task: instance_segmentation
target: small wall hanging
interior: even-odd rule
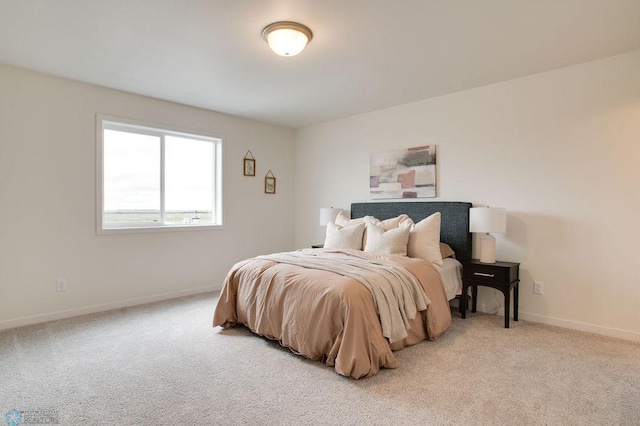
[[[271,170],[269,170],[265,176],[265,187],[264,192],[267,194],[275,194],[276,192],[276,179]]]
[[[256,161],[252,154],[250,150],[249,150],[245,156],[243,162],[243,172],[244,176],[255,176],[256,170]]]

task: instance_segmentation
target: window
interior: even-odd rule
[[[221,182],[222,138],[158,128],[143,124],[98,116],[98,162],[98,232],[103,233],[111,230],[208,227],[222,225]]]

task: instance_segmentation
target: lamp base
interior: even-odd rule
[[[491,235],[487,234],[480,237],[480,257],[479,261],[482,263],[496,263],[496,259],[495,255],[496,249],[496,239]]]

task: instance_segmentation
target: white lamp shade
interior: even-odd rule
[[[280,29],[270,32],[267,37],[267,41],[270,48],[277,54],[281,56],[294,56],[300,53],[306,46],[309,40],[307,36],[301,32],[293,29],[288,29]]]
[[[337,216],[342,210],[338,208],[334,208],[333,207],[329,208],[322,208],[320,209],[319,222],[320,226],[326,226],[329,222],[333,222]]]
[[[267,42],[270,48],[278,55],[287,57],[296,55],[301,52],[313,37],[311,30],[306,26],[296,22],[288,21],[279,21],[268,25],[263,29],[262,34],[263,39]]]
[[[506,209],[504,208],[482,207],[470,208],[470,222],[469,231],[473,233],[506,233]]]

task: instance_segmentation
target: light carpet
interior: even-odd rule
[[[512,323],[512,329],[504,329],[502,317],[471,313],[464,321],[455,313],[452,327],[437,341],[421,343],[395,353],[402,366],[394,370],[383,369],[376,376],[358,381],[338,376],[331,368],[294,354],[279,345],[239,328],[223,331],[210,325],[218,293],[211,293],[19,328],[0,332],[0,415],[15,409],[26,415],[47,415],[65,425],[185,425],[362,424],[483,425],[504,424],[549,425],[640,425],[640,344],[523,321]]]

